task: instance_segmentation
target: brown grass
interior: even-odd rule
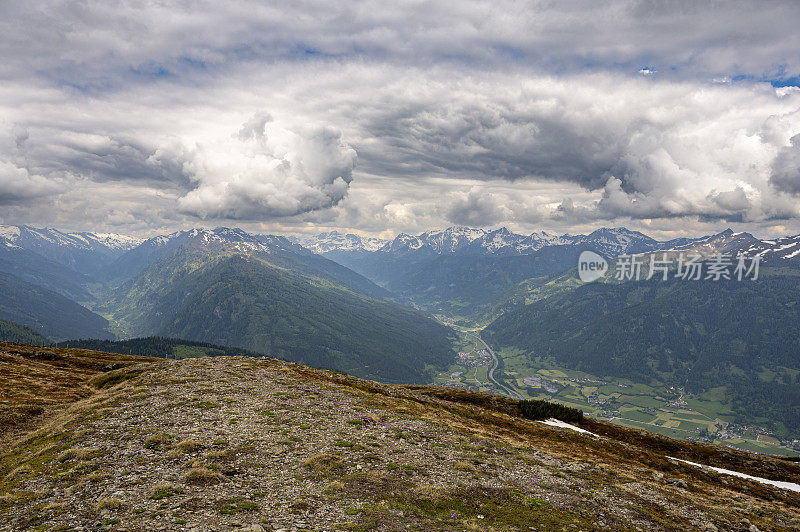
[[[106,498],[99,500],[96,506],[96,509],[101,510],[107,509],[112,510],[116,510],[121,509],[125,507],[125,503],[120,499],[116,497],[112,497],[110,498]]]
[[[174,438],[170,434],[160,433],[149,437],[146,441],[144,445],[145,448],[153,450],[159,450],[163,448],[168,447],[171,445]]]
[[[0,342],[0,442],[7,442],[24,432],[30,432],[45,419],[44,414],[54,406],[68,404],[94,395],[96,388],[89,383],[95,378],[139,364],[161,362],[155,358],[130,356],[77,349],[59,349]],[[127,373],[124,377],[112,377],[103,384],[107,385],[118,378],[116,384],[133,377],[133,373]],[[0,453],[4,447],[0,445]]]
[[[184,481],[188,484],[203,486],[215,485],[226,481],[227,480],[225,476],[213,470],[203,467],[199,467],[191,470],[184,476]]]
[[[329,476],[341,473],[344,469],[344,465],[340,456],[324,453],[312,457],[306,460],[303,465],[315,474],[319,476]]]
[[[179,450],[185,453],[194,453],[200,451],[205,447],[202,443],[192,439],[186,439],[177,444]]]

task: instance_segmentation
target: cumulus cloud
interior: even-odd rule
[[[135,219],[156,223],[148,207],[176,226],[218,220],[306,225],[322,222],[371,231],[410,230],[448,223],[555,225],[620,223],[682,228],[728,220],[764,226],[778,219],[798,228],[800,90],[774,87],[800,74],[800,34],[794,28],[800,12],[797,2],[657,3],[626,0],[611,2],[396,2],[383,5],[308,3],[274,6],[243,0],[220,6],[203,0],[192,3],[8,3],[0,9],[0,45],[5,53],[0,69],[0,194],[5,220],[107,223],[122,231]]]
[[[71,174],[96,181],[132,181],[148,184],[157,184],[164,187],[185,185],[188,177],[182,167],[185,149],[180,142],[166,142],[160,145],[145,136],[137,136],[125,131],[108,133],[96,130],[85,131],[63,128],[31,128],[25,141],[19,144],[19,156],[25,158],[39,172],[46,175],[62,175]]]
[[[800,133],[791,138],[790,145],[782,148],[773,162],[770,182],[779,190],[794,194],[800,194]]]
[[[258,115],[245,124],[238,133],[222,142],[198,146],[185,166],[196,186],[177,201],[181,211],[203,218],[252,219],[288,216],[333,206],[342,200],[347,193],[357,159],[355,150],[345,144],[339,131],[330,127],[305,128],[299,131],[288,130],[271,123],[269,115]]]
[[[471,226],[489,226],[504,222],[512,221],[532,223],[542,219],[540,207],[535,198],[531,198],[524,195],[513,196],[505,192],[493,191],[490,187],[480,186],[474,186],[465,192],[455,192],[450,194],[442,206],[446,219],[453,224]]]
[[[766,86],[722,87],[688,83],[652,83],[648,80],[626,80],[611,76],[592,75],[557,79],[508,77],[493,83],[473,83],[467,92],[463,79],[458,83],[430,82],[422,94],[396,83],[387,97],[391,103],[373,113],[364,127],[377,138],[361,150],[366,172],[410,178],[422,174],[459,178],[523,180],[576,183],[587,190],[597,191],[597,219],[703,216],[760,221],[769,216],[771,164],[785,135],[800,131],[799,98],[780,95]]]
[[[0,204],[5,206],[18,203],[27,203],[32,200],[57,193],[63,190],[63,183],[46,179],[42,176],[30,173],[27,169],[18,167],[9,162],[0,160]]]
[[[504,198],[478,187],[473,187],[469,192],[452,194],[447,206],[446,215],[447,219],[457,225],[476,226],[492,225],[504,220],[512,218],[510,210],[506,204],[508,198]]]

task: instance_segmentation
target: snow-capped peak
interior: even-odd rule
[[[486,235],[485,230],[459,226],[455,226],[442,230],[433,230],[423,233],[418,237],[420,241],[429,246],[438,253],[452,253],[461,249],[470,243]]]
[[[144,242],[143,246],[175,249],[181,246],[192,246],[198,249],[223,249],[236,252],[247,253],[259,252],[270,253],[276,251],[291,251],[297,253],[309,253],[309,251],[301,246],[293,243],[283,236],[252,234],[238,228],[218,227],[212,230],[195,228],[190,230],[179,231],[166,235],[157,236]]]
[[[105,233],[83,232],[81,233],[69,233],[70,236],[83,240],[90,245],[95,244],[112,250],[125,251],[132,249],[142,243],[143,239],[114,233]]]
[[[325,253],[335,251],[366,251],[370,252],[378,250],[385,245],[387,241],[379,238],[365,237],[350,233],[344,234],[336,230],[328,232],[324,232],[314,236],[309,237],[293,238],[293,240],[301,244],[305,247],[316,253]]]
[[[0,236],[21,247],[48,255],[60,250],[64,252],[72,251],[85,252],[99,252],[105,254],[129,250],[141,243],[141,239],[123,235],[109,233],[77,232],[68,233],[52,228],[37,228],[25,225],[1,225],[0,230]]]
[[[20,233],[20,229],[18,227],[10,225],[0,225],[0,237],[4,238],[11,242],[15,242],[19,237]]]

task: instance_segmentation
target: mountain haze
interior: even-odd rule
[[[110,336],[107,320],[75,302],[57,293],[37,285],[23,281],[11,275],[0,272],[0,319],[15,322],[29,327],[45,337],[55,340],[74,338],[106,338]]]

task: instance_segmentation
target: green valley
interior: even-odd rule
[[[780,439],[761,422],[742,423],[742,418],[734,413],[724,386],[716,387],[699,394],[692,394],[682,388],[660,383],[647,384],[613,376],[599,376],[588,372],[575,370],[540,357],[532,358],[516,348],[505,348],[495,353],[502,358],[502,383],[510,387],[527,399],[542,399],[581,409],[588,416],[628,427],[642,429],[677,439],[708,442],[761,453],[800,456],[800,445],[784,438]],[[458,343],[459,355],[454,363],[435,377],[434,384],[491,393],[503,393],[488,381],[487,375],[490,359],[477,341],[465,336]]]

